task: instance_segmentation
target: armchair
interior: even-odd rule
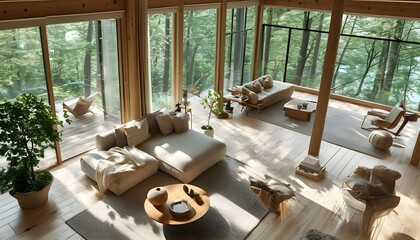
[[[372,168],[373,169],[358,166],[353,173],[347,178],[343,184],[342,191],[344,201],[350,207],[363,213],[362,226],[362,232],[363,236],[368,238],[370,236],[373,225],[375,221],[391,212],[400,203],[400,197],[396,196],[395,187],[395,181],[401,177],[400,173],[381,165],[379,165]]]
[[[362,129],[382,129],[390,132],[394,134],[395,135],[399,135],[390,131],[390,129],[392,129],[396,127],[399,123],[401,119],[405,114],[405,110],[403,102],[399,104],[395,105],[389,112],[381,110],[375,109],[368,111],[363,120],[361,126]],[[375,127],[365,127],[363,126],[365,121],[368,116],[371,116],[369,117],[370,123]],[[399,129],[398,134],[400,131]]]
[[[91,112],[93,113],[90,109],[91,105],[92,105],[95,98],[97,94],[100,94],[97,92],[92,94],[86,98],[80,97],[79,98],[75,104],[69,104],[63,103],[63,109],[65,109],[71,113],[77,118],[87,113],[87,112]]]

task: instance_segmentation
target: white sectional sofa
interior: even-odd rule
[[[93,180],[97,181],[95,176],[98,162],[104,159],[108,156],[108,150],[116,146],[120,147],[131,146],[135,146],[138,154],[145,164],[135,169],[135,171],[128,172],[111,183],[108,189],[119,195],[159,170],[166,172],[182,182],[188,183],[219,161],[223,159],[226,153],[226,146],[224,143],[188,128],[188,120],[184,117],[177,117],[170,114],[160,112],[156,112],[147,115],[145,119],[135,122],[138,128],[134,134],[128,130],[127,124],[97,135],[96,140],[97,151],[89,154],[81,158],[80,162],[82,171]]]

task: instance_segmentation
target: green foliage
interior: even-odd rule
[[[344,15],[340,40],[336,61],[336,70],[332,85],[332,93],[393,106],[397,102],[406,99],[408,109],[418,110],[420,95],[419,87],[420,83],[420,60],[418,53],[420,49],[420,21],[397,19]],[[311,31],[306,49],[301,49],[305,29],[328,31],[331,15],[313,11],[309,13],[309,21],[304,20],[304,11],[275,8],[266,8],[264,15],[264,23],[278,26],[266,26],[264,29],[260,75],[271,73],[274,79],[283,80],[284,71],[286,71],[286,82],[295,82],[297,76],[301,76],[301,86],[319,89],[320,86],[328,34],[323,32]],[[304,63],[303,71],[299,72],[298,65]],[[306,54],[306,58],[301,58],[302,51]],[[380,68],[380,62],[386,63]],[[320,40],[318,47],[316,41]]]
[[[221,95],[217,92],[213,90],[209,89],[207,93],[207,96],[201,97],[200,95],[201,100],[200,104],[202,105],[204,109],[208,109],[209,113],[208,112],[207,124],[202,127],[203,130],[203,127],[212,129],[212,127],[210,124],[211,114],[213,113],[217,115],[222,113],[224,111],[218,107],[218,103],[221,97]]]
[[[8,167],[0,169],[0,192],[3,193],[8,191],[15,192],[27,192],[41,188],[46,184],[51,177],[44,173],[39,176],[35,169],[44,155],[45,150],[50,147],[54,148],[54,142],[61,141],[61,131],[57,131],[57,126],[63,127],[63,123],[53,112],[50,106],[46,105],[33,94],[23,94],[14,101],[4,100],[0,105],[0,155],[5,157],[8,162]],[[70,123],[67,113],[64,116],[66,122]]]

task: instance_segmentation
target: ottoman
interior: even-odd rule
[[[369,136],[369,142],[376,148],[384,151],[388,149],[392,146],[393,142],[393,138],[391,134],[388,132],[384,130],[375,130],[371,132]]]
[[[158,160],[146,153],[142,152],[141,154],[147,154],[147,156],[142,160],[146,163],[141,166],[136,168],[136,170],[128,173],[118,178],[113,182],[110,185],[108,189],[112,192],[118,196],[145,179],[154,174],[158,171]],[[98,164],[99,160],[106,158],[108,155],[108,151],[97,151],[95,152],[89,153],[80,159],[80,163],[81,169],[87,176],[96,182],[96,167]],[[140,150],[137,151],[141,152]]]

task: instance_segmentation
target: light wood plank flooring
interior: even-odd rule
[[[227,154],[272,177],[290,183],[296,191],[296,197],[283,205],[284,210],[279,218],[272,214],[267,215],[246,239],[298,239],[307,228],[315,228],[343,239],[360,239],[361,214],[352,212],[344,206],[341,200],[340,187],[343,180],[357,165],[372,166],[379,164],[394,168],[402,173],[402,178],[397,181],[397,194],[402,197],[399,206],[376,226],[372,239],[420,239],[419,220],[417,215],[420,211],[420,168],[409,165],[415,137],[411,137],[411,142],[404,148],[393,148],[391,157],[384,159],[378,159],[325,142],[321,145],[320,158],[321,164],[325,164],[327,169],[326,179],[320,182],[311,181],[295,174],[294,169],[307,154],[310,137],[264,122],[246,116],[236,104],[231,119],[217,119],[212,117],[211,122],[216,128],[215,137],[227,144]],[[55,179],[50,195],[50,200],[46,205],[34,210],[22,210],[14,199],[7,194],[0,195],[0,239],[83,239],[65,224],[66,220],[104,198],[98,194],[93,182],[79,170],[79,156],[52,169]],[[198,129],[201,124],[205,122],[206,114],[198,103],[193,102],[193,128]],[[342,102],[333,101],[329,104],[365,113],[368,109]],[[416,128],[405,134],[417,135],[420,128],[418,123],[409,123]],[[293,96],[316,99],[314,96],[296,92]]]

